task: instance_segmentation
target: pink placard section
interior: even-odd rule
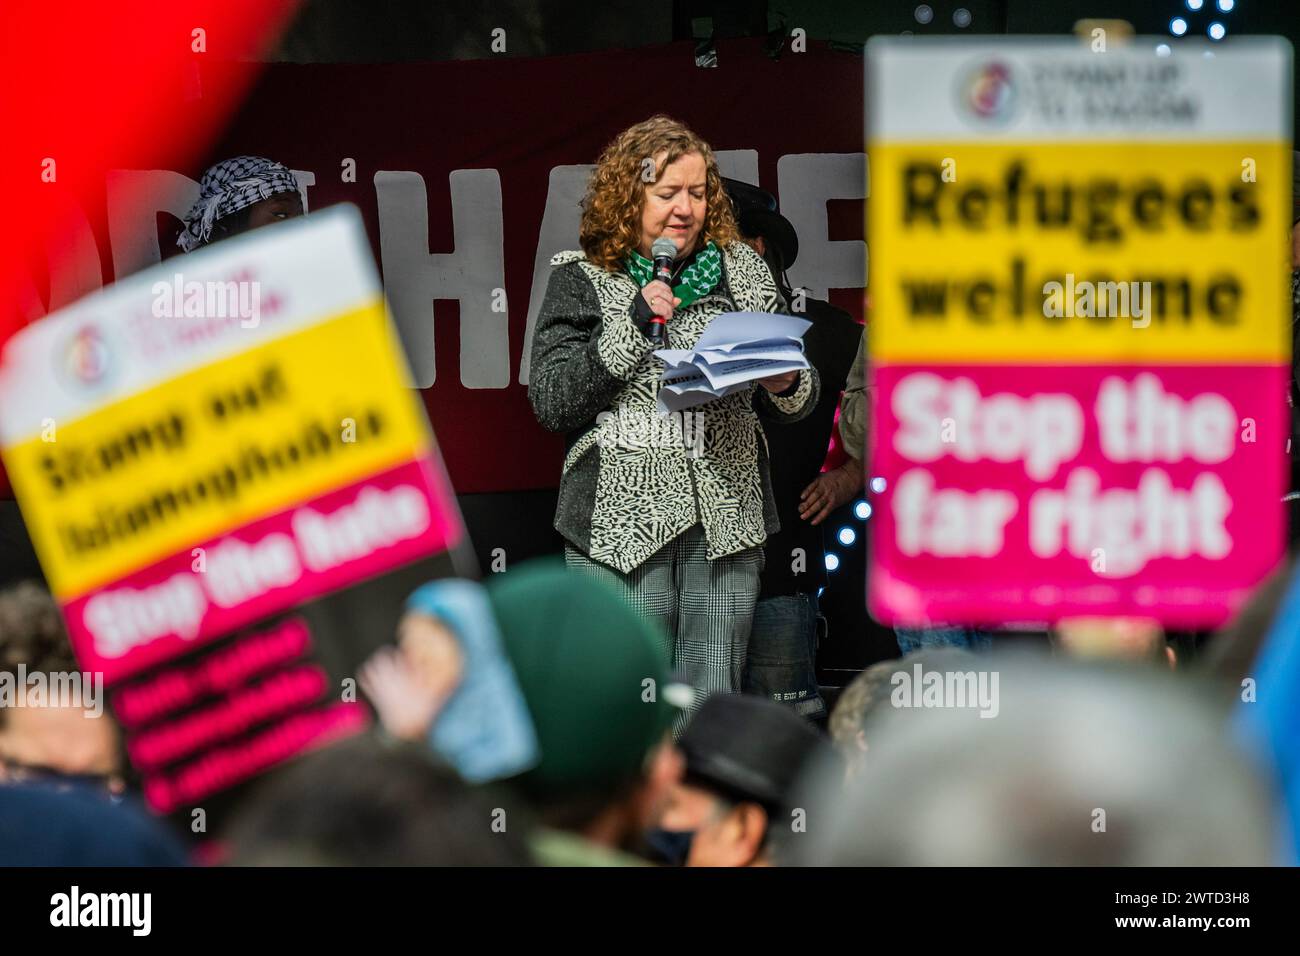
[[[1285,456],[1288,434],[1285,366],[928,366],[881,366],[874,370],[873,453],[869,474],[886,480],[885,490],[875,496],[868,601],[873,617],[890,624],[1047,622],[1080,614],[1154,617],[1173,627],[1215,627],[1230,616],[1283,557]]]
[[[63,610],[79,660],[88,671],[102,671],[106,687],[154,665],[188,652],[254,621],[428,555],[454,547],[463,532],[440,468],[423,457],[247,524],[180,552],[66,604]]]
[[[364,730],[371,723],[365,705],[355,702],[339,702],[318,709],[292,714],[235,745],[210,750],[194,761],[170,773],[147,773],[142,781],[146,802],[158,813],[170,813],[244,781],[292,757]]]

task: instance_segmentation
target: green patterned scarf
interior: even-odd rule
[[[718,247],[711,241],[695,255],[694,259],[683,271],[679,277],[679,283],[673,290],[675,296],[681,299],[680,308],[686,307],[715,288],[721,277],[722,256]],[[628,272],[642,289],[654,279],[653,262],[633,250],[627,260]]]

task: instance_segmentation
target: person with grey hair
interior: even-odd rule
[[[858,674],[839,694],[829,719],[827,729],[831,739],[844,761],[848,777],[853,777],[859,772],[869,747],[866,730],[874,715],[886,709],[902,684],[902,679],[895,679],[897,674],[911,674],[918,664],[924,672],[937,672],[945,676],[950,673],[972,673],[978,664],[975,654],[956,647],[935,646],[922,648],[901,658],[877,662]]]
[[[1257,770],[1227,739],[1222,712],[1195,688],[1157,670],[994,655],[980,657],[978,666],[999,672],[1000,705],[993,720],[968,707],[883,707],[870,725],[871,758],[844,790],[827,780],[815,781],[810,792],[807,839],[796,843],[791,863],[809,865],[1264,865],[1275,861],[1277,812],[1272,793]]]

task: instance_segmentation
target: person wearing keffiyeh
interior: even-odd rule
[[[293,173],[283,164],[258,156],[240,156],[219,162],[206,170],[201,179],[199,196],[187,214],[177,244],[186,253],[202,246],[273,222],[302,215],[306,207],[305,198]]]

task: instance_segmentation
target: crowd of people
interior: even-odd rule
[[[916,864],[1264,864],[1296,861],[1296,726],[1300,705],[1292,573],[1282,567],[1237,622],[1182,659],[1155,622],[1099,619],[1061,622],[1039,643],[947,626],[899,632],[900,657],[871,666],[843,689],[820,688],[815,667],[824,579],[820,522],[862,492],[868,404],[861,327],[845,312],[791,288],[785,274],[798,255],[798,238],[769,193],[722,177],[709,144],[683,124],[659,115],[619,134],[598,161],[583,207],[579,250],[557,254],[535,331],[529,396],[541,427],[566,435],[555,527],[564,538],[564,557],[531,561],[483,581],[433,580],[410,595],[397,633],[356,674],[376,720],[373,729],[305,754],[241,791],[218,833],[195,835],[142,812],[110,709],[93,721],[61,707],[0,708],[0,864],[748,866]],[[628,442],[638,423],[658,421],[654,324],[664,325],[670,348],[690,348],[714,316],[733,311],[791,312],[807,319],[807,369],[770,376],[706,406],[704,441]],[[243,156],[209,169],[179,242],[186,251],[304,211],[295,179],[280,163]],[[55,602],[39,583],[23,582],[0,591],[0,674],[76,669]],[[657,268],[652,246],[666,236],[678,250],[668,275]],[[836,421],[849,461],[822,471]]]
[[[1243,702],[1236,667],[1216,657],[1173,662],[1160,629],[1085,621],[1045,645],[974,653],[960,648],[927,648],[869,667],[837,695],[826,722],[808,717],[791,704],[750,693],[699,695],[669,668],[663,632],[607,583],[543,558],[479,583],[455,579],[431,582],[412,595],[395,642],[369,659],[360,680],[379,717],[373,729],[306,754],[243,790],[217,832],[196,834],[147,814],[138,804],[111,711],[89,720],[80,708],[0,708],[0,860],[9,865],[191,865],[772,866],[914,864],[1023,864],[1258,865],[1293,861],[1285,797],[1291,770],[1296,684],[1277,672],[1259,694],[1278,697],[1273,717]],[[26,581],[0,592],[0,672],[74,667],[55,604],[40,586]],[[1250,611],[1262,633],[1224,633],[1223,644],[1262,643],[1261,658],[1293,643],[1294,612],[1275,606]]]

